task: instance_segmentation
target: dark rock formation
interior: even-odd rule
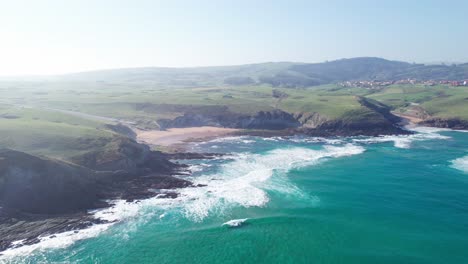
[[[91,170],[75,165],[56,160],[42,158],[11,150],[0,150],[0,203],[1,207],[14,209],[31,213],[46,213],[50,214],[68,212],[91,207],[96,200],[96,192],[95,177]]]
[[[320,114],[315,112],[311,113],[305,112],[298,112],[300,113],[295,113],[294,116],[301,124],[302,128],[315,128],[321,125],[327,121],[328,121],[328,119]]]
[[[172,120],[168,119],[161,119],[157,121],[162,129],[188,127],[211,126],[235,128],[248,129],[261,129],[278,130],[298,127],[302,125],[292,114],[279,110],[274,110],[272,111],[261,111],[254,115],[245,115],[226,112],[220,114],[216,113],[210,114],[205,114],[187,113]]]
[[[52,159],[34,156],[22,152],[6,149],[0,151],[0,251],[12,246],[13,241],[25,239],[25,245],[39,242],[38,237],[66,231],[82,229],[101,221],[91,217],[86,213],[87,209],[100,208],[110,206],[103,200],[123,199],[130,201],[148,198],[158,195],[163,198],[177,198],[177,193],[162,190],[189,187],[197,187],[188,181],[170,175],[181,174],[186,166],[169,161],[167,156],[160,152],[151,151],[147,146],[137,143],[131,139],[117,137],[100,151],[94,151],[74,158],[80,165]]]
[[[20,240],[24,240],[21,244],[17,246],[34,244],[39,242],[38,236],[49,237],[61,232],[72,231],[79,232],[78,230],[83,229],[95,224],[105,223],[105,221],[94,218],[91,216],[83,213],[79,213],[64,215],[56,215],[52,216],[48,215],[31,215],[14,212],[4,212],[0,208],[0,252],[12,246],[11,242]]]
[[[362,105],[362,109],[349,112],[346,116],[336,120],[320,120],[315,127],[304,127],[300,130],[306,134],[312,136],[357,136],[361,135],[372,136],[387,135],[406,134],[410,134],[412,133],[397,126],[401,119],[391,113],[391,108],[376,101],[362,97],[358,97],[358,102]]]
[[[350,111],[347,115],[338,119],[332,120],[316,112],[301,112],[292,114],[281,110],[265,111],[261,111],[254,115],[241,115],[228,112],[208,114],[187,113],[172,120],[167,119],[157,120],[162,128],[208,126],[213,126],[235,128],[258,130],[283,130],[294,131],[314,136],[346,136],[369,135],[369,136],[395,134],[408,134],[409,132],[400,128],[397,124],[402,120],[391,113],[389,107],[377,101],[362,97],[358,97],[357,99],[363,108],[354,111]]]
[[[456,118],[446,118],[448,119],[440,118],[429,118],[419,123],[419,125],[435,127],[444,128],[456,129],[461,130],[468,130],[468,120],[464,120]]]
[[[98,171],[120,171],[123,173],[131,175],[139,175],[152,173],[154,172],[168,174],[178,166],[168,160],[161,152],[151,151],[147,145],[140,144],[131,139],[123,137],[117,137],[101,149],[96,151],[92,151],[78,156],[72,157],[71,161],[76,164]]]

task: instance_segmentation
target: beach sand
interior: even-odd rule
[[[204,139],[226,136],[234,133],[240,131],[239,129],[225,128],[205,126],[203,127],[175,128],[164,130],[135,130],[137,136],[137,140],[142,143],[150,145],[161,146],[167,147],[181,144],[190,141],[194,141]]]
[[[401,113],[395,112],[393,112],[391,113],[403,119],[402,122],[405,125],[415,126],[419,123],[423,121],[423,120],[424,119],[420,118],[410,115],[406,115]]]

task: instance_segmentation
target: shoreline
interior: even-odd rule
[[[159,147],[166,148],[170,151],[182,152],[186,151],[185,146],[187,143],[212,139],[235,135],[242,132],[242,129],[226,128],[207,126],[200,127],[172,128],[165,130],[148,130],[132,129],[136,134],[136,140],[140,143],[153,147]]]
[[[286,135],[303,134],[298,131],[247,130],[212,127],[194,127],[190,128],[179,128],[169,129],[165,131],[151,130],[139,130],[133,129],[137,135],[137,142],[150,146],[161,146],[171,148],[178,153],[168,154],[169,158],[172,154],[172,159],[176,159],[192,156],[197,159],[203,157],[210,158],[210,154],[204,156],[204,153],[193,153],[187,152],[186,146],[191,142],[207,140],[229,136],[238,136],[247,135],[268,137],[282,135]],[[14,243],[20,239],[3,239],[0,242],[0,260],[3,255],[3,251],[14,250],[21,248],[23,246],[30,246],[42,242],[41,238],[54,237],[63,233],[71,231],[77,234],[83,232],[91,228],[105,224],[113,224],[114,222],[107,221],[95,216],[96,209],[92,210],[91,209],[84,212],[64,215],[38,216],[34,219],[35,216],[25,221],[26,225],[34,227],[31,232],[33,234],[24,239],[22,243]],[[404,117],[401,117],[403,122],[408,126],[412,128],[419,127],[425,127],[412,122]],[[166,196],[161,198],[176,198],[178,193],[169,191],[174,188],[168,187]],[[140,200],[157,197],[158,193],[152,195],[146,194],[149,196],[129,200],[129,202],[138,202]],[[99,211],[111,208],[115,206],[112,202],[97,210]],[[48,223],[53,223],[59,220],[64,222],[46,228]],[[170,175],[177,177],[177,173],[175,172]],[[42,224],[38,225],[39,222],[43,222]],[[1,225],[6,223],[2,221]],[[198,186],[190,186],[195,188]]]

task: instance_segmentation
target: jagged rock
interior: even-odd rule
[[[123,137],[117,137],[100,150],[90,152],[70,158],[72,162],[97,171],[121,171],[131,175],[136,175],[147,174],[153,172],[164,173],[168,173],[178,166],[177,165],[169,161],[161,152],[151,151],[147,145],[140,144],[131,139]]]
[[[158,120],[158,123],[162,129],[173,128],[206,126],[225,127],[247,129],[263,129],[278,130],[298,127],[302,124],[291,114],[280,110],[274,110],[272,111],[261,111],[253,115],[248,115],[236,114],[227,112],[220,114],[215,113],[211,114],[203,114],[187,113],[172,120],[168,119],[162,119]]]
[[[295,132],[308,134],[314,136],[346,136],[369,135],[408,134],[409,132],[400,128],[397,124],[400,122],[400,118],[392,114],[389,107],[377,101],[362,97],[356,97],[362,108],[354,111],[349,111],[346,116],[331,120],[328,118],[316,112],[302,112],[291,114],[281,110],[265,111],[261,111],[253,115],[242,115],[225,112],[218,114],[203,114],[187,113],[172,120],[166,119],[157,121],[165,128],[178,127],[207,126],[213,126],[235,128],[259,130],[286,130],[290,134]],[[254,132],[259,135],[263,134]]]
[[[468,129],[468,121],[466,120],[459,119],[455,118],[443,119],[445,118],[429,118],[419,123],[420,125],[427,126],[443,128],[466,130]]]
[[[307,112],[298,112],[300,113],[295,113],[294,116],[301,124],[303,128],[315,128],[321,125],[327,121],[329,119],[315,112],[311,113]]]

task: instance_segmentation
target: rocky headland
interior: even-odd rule
[[[88,214],[88,210],[108,207],[113,205],[105,201],[121,199],[131,202],[156,196],[163,198],[175,198],[178,194],[170,189],[183,188],[187,187],[196,188],[192,183],[175,176],[189,173],[185,165],[170,161],[174,159],[188,159],[213,158],[215,154],[188,153],[170,154],[150,150],[148,146],[138,143],[132,139],[123,137],[116,137],[107,144],[102,150],[90,152],[74,157],[66,161],[30,155],[26,153],[9,149],[0,149],[0,252],[10,247],[31,244],[39,242],[39,237],[52,236],[57,233],[81,229],[105,222]],[[13,245],[12,242],[22,240],[22,243]]]

